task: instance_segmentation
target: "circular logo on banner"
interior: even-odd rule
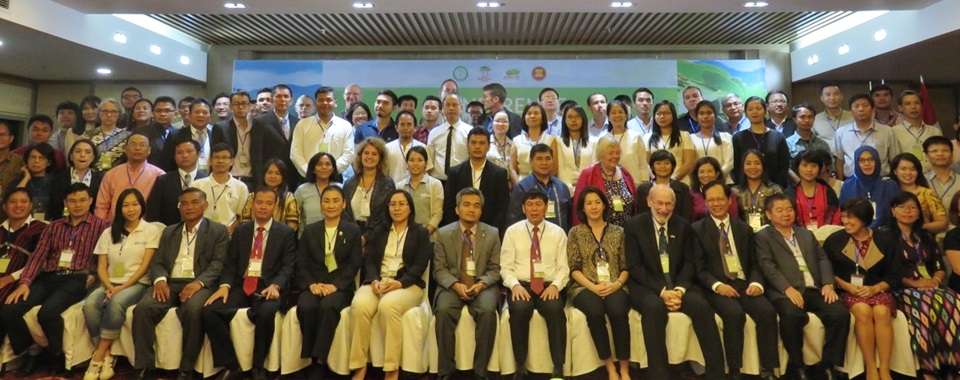
[[[541,81],[546,78],[546,73],[547,75],[546,69],[541,66],[536,66],[532,71],[531,75],[533,79],[537,81]]]
[[[454,68],[452,75],[455,80],[459,81],[463,81],[467,79],[469,75],[468,69],[464,66],[458,66]]]

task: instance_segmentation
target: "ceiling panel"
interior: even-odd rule
[[[823,11],[817,12],[639,13],[582,12],[462,12],[440,13],[372,13],[290,14],[153,14],[149,16],[204,42],[219,45],[313,46],[432,46],[547,45],[611,46],[615,45],[788,44],[821,26],[848,15],[851,11]]]

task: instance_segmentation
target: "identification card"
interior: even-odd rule
[[[124,276],[125,272],[125,263],[122,261],[118,261],[113,263],[112,262],[110,278],[111,277],[116,278],[120,278]]]
[[[186,260],[181,262],[181,271],[182,277],[187,278],[191,278],[195,277],[194,272],[194,264],[192,260]]]
[[[609,263],[605,262],[599,262],[597,265],[597,273],[599,282],[609,282],[611,279],[610,274]]]
[[[817,222],[813,221],[812,221],[806,225],[806,228],[811,231],[815,231],[819,228]]]
[[[852,274],[850,283],[854,286],[857,287],[862,287],[864,283],[864,275]]]
[[[799,267],[800,271],[803,272],[808,272],[808,266],[805,264],[800,264]]]
[[[240,164],[244,166],[249,165],[249,158],[247,154],[241,154],[243,155],[238,155],[238,160]]]
[[[73,249],[63,249],[60,255],[58,267],[61,268],[69,268],[74,256],[75,252]]]
[[[360,201],[361,204],[357,214],[360,218],[361,217],[365,219],[369,217],[370,215],[370,202],[368,202]]]
[[[922,278],[931,278],[931,276],[929,272],[924,264],[919,264],[917,267],[918,271],[920,274]]]
[[[541,262],[535,262],[534,265],[534,276],[537,278],[544,278],[545,274],[545,267],[543,263]]]
[[[472,276],[476,276],[476,262],[471,258],[466,261],[466,271],[467,275]]]
[[[388,270],[387,277],[395,278],[399,269],[401,261],[399,257],[395,258],[393,258],[388,264]]]
[[[248,268],[248,277],[260,277],[262,269],[262,260],[250,260]]]
[[[113,167],[112,166],[113,161],[111,156],[107,154],[105,154],[100,156],[100,164],[101,168],[105,169],[109,169]]]
[[[553,201],[549,201],[547,205],[546,214],[546,218],[555,218],[557,217],[556,213],[555,204]]]
[[[729,271],[734,273],[741,272],[742,270],[739,259],[736,255],[726,255],[725,258],[727,265]]]
[[[43,212],[37,212],[33,214],[33,218],[40,221],[45,221],[45,213]]]
[[[659,255],[661,265],[663,272],[664,273],[669,274],[670,272],[670,262],[669,255],[665,254],[660,254],[662,255]]]
[[[613,206],[614,211],[619,212],[623,212],[624,210],[624,206],[622,198],[619,196],[615,195],[611,197],[611,199]]]
[[[8,258],[0,258],[0,273],[4,273],[6,272],[8,268],[10,263],[10,259]]]
[[[761,228],[762,224],[762,218],[760,212],[753,212],[748,214],[748,223],[751,228],[756,232]]]
[[[329,152],[329,143],[325,141],[319,144],[319,152]]]

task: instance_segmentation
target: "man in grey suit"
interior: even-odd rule
[[[497,229],[480,221],[484,200],[483,194],[477,188],[467,187],[456,194],[458,220],[441,228],[435,246],[435,254],[433,262],[434,277],[439,286],[436,297],[436,335],[438,340],[439,362],[439,380],[453,379],[455,368],[455,330],[463,308],[465,304],[476,323],[476,347],[473,366],[475,377],[480,380],[487,378],[487,368],[494,344],[497,324],[498,289],[496,285],[500,281],[499,264],[501,246]]]
[[[205,193],[199,189],[191,187],[181,192],[179,207],[183,221],[165,228],[150,266],[149,273],[153,286],[147,290],[134,310],[133,323],[135,350],[135,360],[134,367],[138,370],[137,379],[152,379],[155,360],[156,327],[171,307],[179,307],[178,313],[183,329],[183,351],[177,380],[193,379],[193,370],[203,344],[202,311],[204,303],[213,293],[212,287],[217,286],[229,240],[226,227],[202,217],[208,205]]]
[[[818,369],[826,379],[835,379],[839,377],[833,366],[844,365],[844,354],[849,328],[849,312],[838,300],[834,284],[834,277],[831,264],[812,232],[794,224],[796,219],[793,204],[786,195],[777,194],[767,198],[764,205],[766,217],[770,220],[770,226],[756,232],[756,252],[760,267],[768,281],[766,293],[777,310],[780,318],[780,336],[789,357],[788,373],[797,379],[807,379],[802,351],[803,341],[803,328],[809,322],[808,312],[812,312],[822,321],[825,328],[825,337],[822,360]]]

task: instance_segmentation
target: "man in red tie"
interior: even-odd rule
[[[527,379],[528,375],[525,367],[529,336],[529,323],[535,309],[546,320],[549,338],[549,346],[554,368],[551,378],[563,378],[566,344],[566,318],[563,310],[564,298],[561,294],[569,280],[566,235],[560,227],[544,219],[547,210],[548,196],[540,189],[532,189],[523,194],[522,209],[526,219],[512,225],[506,230],[501,253],[501,275],[505,286],[511,290],[508,302],[513,349],[517,367],[514,379]]]
[[[283,304],[288,281],[292,275],[296,250],[296,234],[294,230],[282,223],[276,223],[272,220],[278,200],[277,194],[272,188],[264,187],[257,190],[254,195],[253,206],[254,221],[243,223],[238,227],[229,244],[218,290],[207,299],[203,313],[203,324],[211,343],[215,366],[227,368],[220,374],[219,379],[239,379],[243,375],[231,340],[230,323],[239,308],[247,308],[248,319],[256,325],[254,333],[253,378],[258,380],[267,378],[264,362],[273,339],[275,315]]]

